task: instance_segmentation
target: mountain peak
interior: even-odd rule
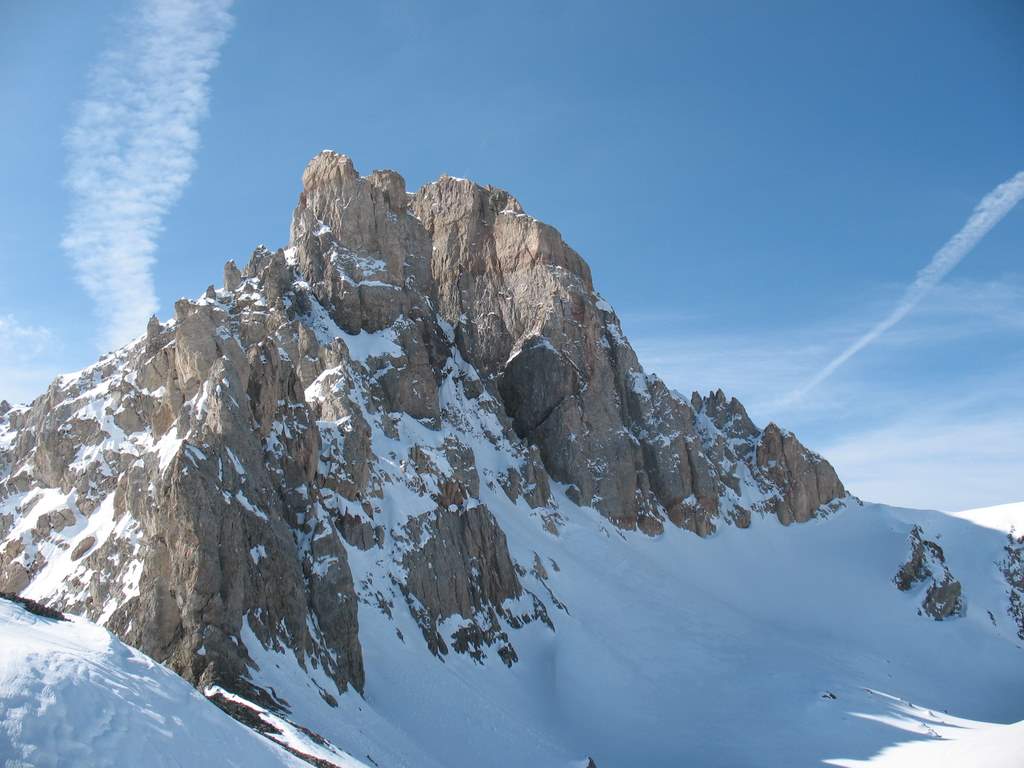
[[[362,622],[443,657],[452,652],[517,664],[520,628],[554,629],[565,606],[547,586],[554,564],[521,547],[524,536],[557,542],[565,529],[598,520],[605,534],[659,536],[677,526],[705,537],[724,527],[801,522],[851,503],[831,466],[789,435],[756,428],[738,402],[719,391],[687,402],[643,370],[610,305],[594,291],[589,268],[554,228],[527,215],[508,192],[445,176],[410,195],[400,174],[385,170],[361,176],[348,156],[324,151],[307,165],[286,249],[256,248],[245,269],[226,263],[223,287],[175,304],[174,322],[150,321],[143,337],[77,374],[61,377],[27,409],[0,415],[0,586],[89,616],[203,688],[219,685],[267,708],[291,707],[281,691],[302,684],[329,708],[349,689],[365,690]],[[273,681],[283,667],[290,682]]]

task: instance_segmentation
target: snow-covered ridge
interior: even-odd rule
[[[288,766],[306,768],[310,765],[227,716],[174,673],[116,639],[109,632],[77,616],[65,622],[39,617],[0,597],[0,761],[9,766],[114,766],[137,765],[177,767],[188,765],[214,765],[247,768]],[[363,768],[364,764],[350,758],[335,764]]]

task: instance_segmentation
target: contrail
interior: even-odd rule
[[[199,141],[197,125],[208,109],[208,78],[217,64],[220,49],[232,25],[231,0],[143,0],[121,29],[118,43],[104,53],[91,76],[87,94],[66,137],[69,159],[68,185],[73,199],[62,245],[74,263],[79,280],[93,300],[102,325],[101,342],[105,349],[115,347],[140,333],[157,305],[151,270],[164,216],[179,198],[194,169],[194,157]]]
[[[805,384],[791,393],[783,402],[791,403],[800,399],[832,374],[841,366],[905,317],[977,244],[982,238],[1024,198],[1024,170],[998,186],[980,201],[963,227],[937,251],[930,262],[919,271],[914,281],[908,286],[896,307],[882,320],[832,360]]]

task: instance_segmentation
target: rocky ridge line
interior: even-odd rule
[[[826,514],[847,496],[832,467],[775,424],[758,430],[739,402],[716,393],[683,399],[640,367],[612,309],[593,289],[589,268],[552,227],[531,218],[509,193],[447,176],[411,195],[398,173],[383,170],[361,177],[347,157],[325,151],[308,164],[287,249],[258,248],[243,270],[228,261],[222,286],[193,301],[178,300],[171,321],[151,320],[144,336],[80,372],[60,377],[35,402],[0,413],[0,587],[86,615],[199,686],[220,685],[266,707],[288,709],[260,680],[260,661],[268,652],[292,658],[324,701],[365,684],[358,613],[409,611],[435,655],[458,652],[515,664],[514,630],[535,621],[554,630],[564,606],[548,585],[545,563],[515,561],[492,508],[509,503],[554,537],[581,507],[593,507],[620,528],[657,536],[669,523],[708,536],[721,524],[748,527],[756,517],[772,516],[785,525]]]

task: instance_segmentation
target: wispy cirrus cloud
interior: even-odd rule
[[[1024,500],[1024,453],[1019,446],[1024,430],[1024,410],[1019,403],[988,398],[988,403],[961,402],[951,398],[943,402],[932,403],[909,414],[896,414],[892,422],[841,435],[819,447],[836,468],[848,489],[864,499],[912,507],[934,508],[949,511],[988,506]],[[986,389],[980,389],[979,394],[989,395]]]
[[[880,338],[872,348],[878,360],[823,383],[813,396],[794,402],[786,396],[815,370],[836,342],[857,339],[860,316],[889,306],[899,287],[879,286],[866,311],[862,302],[850,302],[846,312],[822,324],[732,330],[710,327],[694,317],[649,317],[625,314],[624,325],[644,366],[685,394],[694,389],[704,392],[719,386],[742,401],[757,424],[774,420],[794,430],[801,440],[832,462],[850,491],[864,498],[909,506],[951,510],[1024,500],[1024,455],[1019,446],[1024,430],[1024,346],[1024,274],[986,280],[953,279],[938,285],[907,321]],[[912,367],[896,375],[881,361],[922,355],[940,367]],[[973,357],[972,350],[984,346],[990,353]]]
[[[102,325],[100,343],[105,348],[115,347],[143,331],[148,316],[158,309],[151,271],[164,216],[179,198],[193,172],[199,140],[198,124],[208,110],[208,81],[232,24],[229,0],[143,0],[124,23],[117,43],[103,54],[91,77],[86,97],[67,136],[69,167],[67,181],[73,199],[62,246],[74,262],[79,280],[93,300]]]
[[[44,351],[53,342],[53,335],[49,328],[41,326],[34,326],[21,323],[12,315],[0,316],[0,352],[5,356],[17,357],[23,359],[34,357]]]
[[[832,347],[857,339],[861,315],[883,309],[900,288],[879,286],[869,305],[852,301],[846,311],[821,323],[728,330],[703,324],[700,318],[684,315],[623,314],[623,322],[634,347],[644,366],[681,391],[708,391],[719,387],[736,396],[763,419],[846,408],[846,398],[862,391],[864,370],[844,382],[830,380],[826,396],[791,400],[788,395],[806,379]],[[958,279],[939,284],[909,320],[877,340],[877,350],[900,354],[1003,334],[1014,340],[1024,329],[1024,275],[1009,274],[997,279],[982,280]],[[879,378],[868,372],[870,382]]]
[[[870,297],[849,301],[844,309],[821,323],[728,329],[701,316],[682,312],[669,313],[623,312],[624,328],[644,366],[684,393],[697,390],[703,393],[720,387],[738,398],[762,420],[841,409],[862,390],[859,373],[842,381],[830,379],[826,394],[794,401],[788,395],[802,385],[836,346],[848,345],[860,336],[863,316],[886,311],[903,291],[901,285],[879,285]],[[945,346],[967,339],[1007,334],[1012,338],[1024,330],[1024,274],[1011,274],[989,279],[949,279],[937,285],[915,311],[913,317],[876,340],[876,350],[905,353],[909,350]]]
[[[978,204],[964,226],[937,251],[929,263],[919,271],[915,279],[906,289],[894,308],[867,332],[857,338],[808,380],[789,394],[788,400],[797,401],[832,375],[836,370],[907,316],[977,244],[988,232],[1024,198],[1024,171],[1021,171],[986,195]]]
[[[58,367],[53,358],[59,344],[53,332],[47,327],[25,324],[12,315],[0,315],[0,398],[16,402],[22,402],[38,394],[39,384],[57,373]]]
[[[824,341],[811,334],[780,329],[776,333],[763,330],[755,333],[736,331],[698,331],[686,334],[668,335],[631,331],[629,336],[640,361],[648,371],[657,374],[671,386],[687,396],[692,391],[703,393],[721,388],[728,394],[742,400],[752,416],[762,421],[780,417],[779,402],[828,351]]]

